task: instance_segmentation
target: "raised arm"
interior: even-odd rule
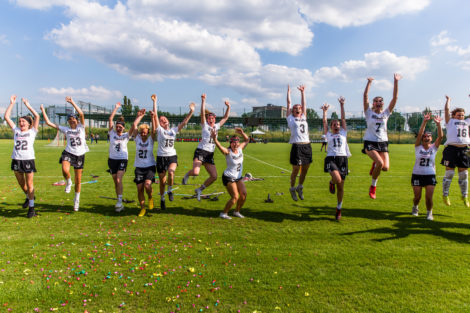
[[[288,85],[287,90],[287,109],[286,116],[288,116],[292,113],[291,104],[290,85]]]
[[[178,126],[178,132],[188,123],[194,112],[195,108],[195,103],[191,102],[189,106],[190,110],[186,117],[184,119]]]
[[[398,81],[401,80],[402,76],[400,74],[396,73],[394,75],[394,85],[393,96],[388,108],[388,109],[390,113],[393,111],[397,101],[398,95]]]
[[[70,96],[67,96],[66,99],[66,101],[72,105],[77,112],[79,116],[80,122],[84,127],[85,123],[85,120],[83,111],[78,107]]]
[[[11,112],[16,101],[16,95],[12,95],[10,98],[10,103],[5,112],[4,117],[10,127],[10,128],[14,129],[16,126],[14,122],[10,119]]]
[[[119,102],[118,101],[115,105],[115,107],[112,112],[109,118],[109,131],[113,130],[114,124],[113,120],[115,115],[120,107],[121,107],[121,103]]]
[[[158,122],[156,114],[155,115],[154,111],[150,111],[151,119],[151,124],[150,135],[155,142],[156,134],[156,126]]]
[[[138,110],[136,118],[129,131],[129,134],[133,137],[135,137],[137,135],[138,129],[138,125],[144,116],[145,114],[145,109]]]
[[[441,124],[442,118],[438,116],[434,116],[434,118],[433,119],[437,126],[438,130],[438,136],[435,141],[434,144],[435,147],[438,148],[442,140],[443,136],[443,132]]]
[[[205,106],[206,94],[202,94],[201,97],[201,116],[200,114],[201,121],[201,125],[205,125],[206,123],[205,110]]]
[[[235,133],[236,133],[242,136],[244,140],[245,141],[241,143],[239,147],[242,149],[244,149],[248,144],[250,140],[248,135],[240,128],[235,128]]]
[[[415,147],[420,145],[421,143],[422,137],[427,123],[431,118],[431,113],[428,113],[423,116],[423,121],[421,125],[418,133],[416,139],[415,143]]]
[[[32,125],[35,129],[37,131],[39,127],[40,116],[39,115],[32,107],[27,99],[22,98],[22,100],[25,105],[33,115],[34,116],[33,125]]]
[[[329,106],[329,104],[328,103],[324,103],[321,108],[323,112],[323,133],[326,135],[328,131],[327,113]]]
[[[301,93],[301,99],[302,113],[305,117],[307,114],[306,108],[305,91],[305,87],[304,85],[300,85],[299,87],[298,85],[298,89]]]
[[[445,118],[445,123],[447,124],[451,118],[450,111],[450,104],[451,98],[447,95],[445,95],[446,99],[444,114]]]
[[[51,127],[58,129],[59,129],[59,125],[52,123],[49,119],[47,115],[44,107],[42,103],[40,107],[40,108],[44,118],[46,124]]]
[[[341,96],[338,100],[340,104],[341,110],[341,127],[345,130],[347,130],[346,118],[345,113],[344,106],[345,102],[345,98]]]
[[[368,77],[367,80],[368,81],[365,88],[363,98],[363,103],[364,113],[366,113],[369,108],[369,100],[368,95],[372,81],[375,79],[372,77]]]
[[[227,155],[229,152],[227,148],[223,147],[220,143],[217,138],[217,131],[216,131],[213,129],[211,129],[211,137],[219,150],[225,155]]]
[[[226,107],[225,113],[221,120],[219,122],[220,126],[221,126],[228,120],[230,112],[230,107],[231,107],[229,102],[227,99],[224,103]]]

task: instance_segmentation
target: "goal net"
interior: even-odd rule
[[[46,145],[47,146],[55,147],[58,146],[63,146],[65,145],[64,141],[65,142],[64,134],[62,132],[58,131],[57,130],[57,135],[55,137],[53,141]]]

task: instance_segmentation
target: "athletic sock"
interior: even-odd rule
[[[118,202],[122,202],[122,198],[123,196],[122,195],[118,195]]]
[[[371,186],[374,186],[374,188],[377,184],[378,179],[372,179]]]
[[[75,202],[80,200],[80,192],[77,192],[76,191],[74,200]]]
[[[161,196],[161,201],[165,201],[165,195],[164,194],[159,196]]]
[[[338,210],[341,210],[342,208],[342,201],[340,202],[338,202],[337,207]]]
[[[173,187],[172,189],[173,186],[171,184],[171,187],[170,184],[168,187],[168,191],[169,193],[172,192]]]
[[[67,184],[72,184],[72,181],[70,177],[68,180],[67,178]]]
[[[202,191],[207,187],[203,184],[199,187],[200,191]]]
[[[466,169],[465,171],[459,172],[459,178],[458,182],[460,187],[462,196],[465,197],[467,196],[468,192],[468,172]]]
[[[34,198],[31,200],[29,200],[29,207],[34,207]]]
[[[449,191],[453,176],[454,176],[454,170],[446,170],[443,180],[443,196],[447,196],[449,195]]]

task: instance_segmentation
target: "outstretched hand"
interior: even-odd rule
[[[68,96],[65,98],[66,102],[67,102],[72,104],[73,102],[73,101],[72,97]]]
[[[402,76],[400,74],[396,73],[394,73],[394,80],[397,81],[402,79]]]
[[[229,107],[230,109],[230,104],[228,100],[227,100],[224,102],[228,109]]]
[[[446,100],[449,101],[452,99],[447,95],[445,95]]]
[[[338,99],[338,100],[340,104],[340,105],[344,105],[345,101],[345,98],[342,96],[341,95]]]
[[[297,87],[299,91],[304,92],[305,90],[305,85],[300,85]]]
[[[426,113],[428,114],[424,114],[423,118],[426,122],[430,120],[432,116],[431,117],[431,112]]]
[[[442,119],[440,116],[434,116],[433,119],[435,123],[439,125],[441,123]]]
[[[243,131],[242,128],[238,127],[235,128],[235,133],[242,135],[243,135]]]
[[[142,109],[138,111],[137,114],[138,117],[144,116],[146,111],[145,109]]]
[[[151,97],[152,101],[155,101],[153,102],[157,101],[157,97],[156,94],[152,94]]]
[[[10,98],[10,104],[14,104],[16,101],[17,96],[16,95],[12,95]]]
[[[330,105],[327,103],[325,103],[319,108],[325,112],[329,109]]]
[[[195,108],[195,106],[196,106],[194,102],[191,102],[189,106],[191,112],[194,112]]]
[[[204,101],[206,100],[206,95],[204,92],[201,96],[201,100]]]
[[[368,77],[367,79],[369,83],[373,83],[371,82],[375,79],[372,77]]]
[[[118,101],[115,105],[115,109],[117,109],[121,107],[121,103],[119,102]]]

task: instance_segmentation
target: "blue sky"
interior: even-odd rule
[[[358,116],[362,108],[362,95],[368,75],[376,78],[369,96],[382,95],[386,101],[391,99],[393,72],[402,73],[397,110],[401,112],[415,112],[427,106],[437,110],[443,107],[446,93],[453,98],[452,106],[464,107],[469,111],[470,38],[468,34],[470,2],[453,0],[266,0],[262,1],[202,0],[171,1],[167,0],[126,1],[54,0],[7,0],[0,2],[0,113],[4,111],[12,94],[28,98],[35,108],[42,104],[62,104],[66,95],[110,108],[126,94],[139,107],[151,108],[150,94],[157,93],[161,110],[174,112],[186,111],[191,100],[199,104],[201,92],[207,94],[208,104],[216,113],[221,114],[224,100],[230,100],[234,116],[251,111],[251,106],[268,104],[285,105],[286,84],[295,86],[301,83],[307,85],[307,106],[318,110],[322,103],[329,102],[336,109],[338,96],[345,96],[347,114]],[[298,92],[293,91],[293,102],[299,101]]]

